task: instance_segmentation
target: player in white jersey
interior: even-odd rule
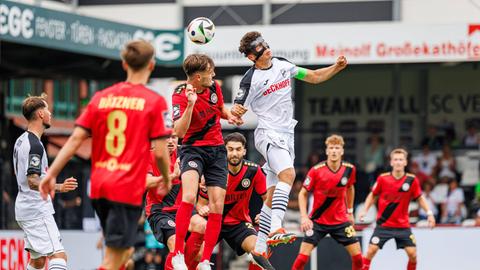
[[[67,269],[66,264],[66,254],[62,245],[59,231],[53,217],[54,211],[51,199],[45,200],[42,199],[38,190],[41,179],[45,176],[48,166],[48,159],[43,145],[40,139],[46,128],[50,127],[51,121],[51,115],[44,95],[40,96],[30,96],[24,100],[22,106],[23,114],[28,122],[27,131],[22,134],[17,140],[14,147],[13,159],[14,169],[18,185],[18,193],[15,203],[15,214],[17,222],[24,232],[25,249],[30,252],[30,260],[26,270],[44,269],[46,258],[49,257],[49,270],[62,270]],[[72,178],[68,178],[61,184],[56,185],[56,192],[68,192],[76,189],[78,185],[76,179]]]
[[[272,57],[272,52],[260,33],[255,31],[246,33],[240,41],[239,51],[255,64],[244,75],[231,112],[236,116],[241,117],[249,108],[258,116],[258,125],[255,131],[255,145],[258,151],[262,154],[266,161],[264,168],[267,174],[267,199],[262,208],[260,219],[260,228],[253,257],[258,264],[265,269],[273,269],[267,259],[267,244],[273,246],[283,243],[289,243],[295,241],[295,235],[287,233],[282,227],[282,223],[288,201],[290,190],[295,178],[294,161],[294,128],[297,122],[293,117],[293,108],[291,86],[291,78],[299,79],[309,83],[317,84],[326,81],[345,68],[348,60],[343,56],[339,56],[334,64],[328,67],[312,70],[299,67],[282,58]]]

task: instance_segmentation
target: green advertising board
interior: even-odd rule
[[[152,42],[156,50],[156,60],[158,65],[173,66],[178,66],[182,64],[184,50],[183,39],[184,31],[176,30],[160,30],[150,29],[82,16],[71,13],[62,12],[14,2],[10,1],[0,0],[0,40],[80,53],[114,59],[119,59],[121,50],[127,41],[141,38]]]

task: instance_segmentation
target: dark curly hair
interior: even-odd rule
[[[257,31],[252,31],[245,34],[240,41],[239,52],[245,55],[246,57],[251,51],[251,49],[250,44],[254,41],[259,37],[261,36],[261,33]]]

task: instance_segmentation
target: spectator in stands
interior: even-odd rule
[[[428,205],[430,210],[432,211],[435,218],[437,219],[438,211],[435,201],[432,196],[432,192],[434,185],[430,182],[426,181],[422,184],[423,194],[425,199]],[[419,214],[419,219],[422,220],[427,220],[428,216],[426,212],[421,208],[420,207]]]
[[[434,168],[437,162],[437,157],[430,151],[430,147],[429,144],[424,144],[422,150],[420,154],[413,158],[413,161],[417,163],[420,167],[420,171],[429,176],[432,176]]]
[[[467,129],[467,133],[463,139],[463,145],[468,148],[478,148],[480,144],[480,133],[478,133],[476,127],[472,124],[470,124]]]
[[[435,168],[435,175],[439,178],[456,178],[456,168],[455,159],[452,153],[452,151],[449,145],[444,145],[442,148],[442,153],[440,157],[438,159]]]
[[[422,185],[426,182],[429,182],[432,186],[433,187],[434,186],[436,181],[435,178],[432,177],[426,174],[420,170],[420,168],[419,164],[415,161],[411,162],[410,163],[409,172],[416,175],[416,176],[419,180],[421,185]]]
[[[458,182],[453,178],[449,183],[449,187],[446,202],[442,204],[442,214],[441,223],[447,223],[460,224],[462,220],[466,214],[464,210],[464,194],[463,189],[458,186]]]
[[[439,135],[438,134],[437,127],[433,125],[430,125],[428,128],[427,135],[422,141],[422,146],[428,145],[430,149],[435,149],[433,150],[439,149],[442,147],[443,143],[443,137]]]
[[[364,169],[371,184],[376,178],[378,170],[382,170],[384,165],[384,153],[385,151],[383,145],[381,144],[380,137],[376,134],[372,134],[369,139],[367,144],[365,148],[364,157],[365,166]]]

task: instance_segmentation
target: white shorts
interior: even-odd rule
[[[48,215],[38,219],[22,221],[17,221],[19,225],[24,232],[25,249],[30,252],[31,258],[36,259],[45,256],[50,256],[57,253],[64,252],[64,248],[61,242],[61,237],[57,226],[54,219],[53,215]]]
[[[256,149],[261,153],[266,161],[265,165],[263,167],[267,175],[267,188],[274,186],[278,183],[278,174],[288,168],[294,168],[294,160],[295,156],[294,147],[294,134],[290,133],[285,133],[264,129],[256,129],[254,136]]]

